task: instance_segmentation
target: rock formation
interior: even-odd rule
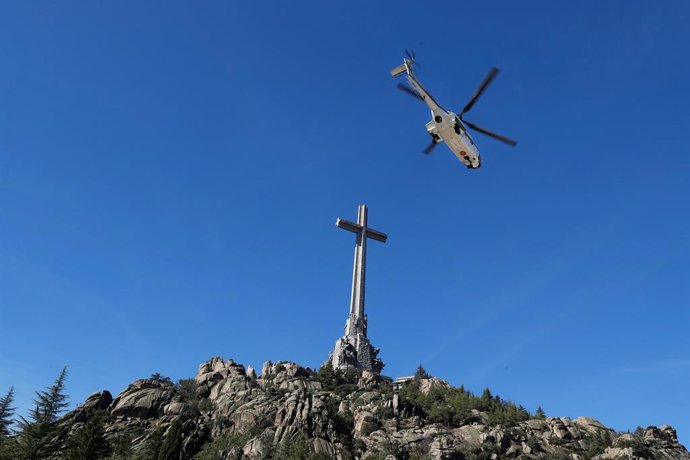
[[[110,441],[126,439],[134,448],[133,459],[157,433],[166,433],[173,422],[180,421],[182,428],[182,459],[229,459],[294,458],[296,444],[313,453],[311,458],[362,459],[549,459],[593,460],[654,459],[690,459],[688,452],[678,441],[675,430],[671,426],[649,427],[630,433],[619,433],[590,418],[549,417],[537,419],[522,408],[487,393],[479,397],[434,378],[418,378],[405,383],[398,394],[399,409],[394,413],[392,380],[373,372],[339,371],[326,367],[317,372],[291,362],[264,363],[261,376],[230,359],[213,358],[200,366],[194,379],[174,384],[167,379],[144,379],[135,381],[114,398],[106,391],[95,393],[61,420],[66,433],[73,433],[98,410],[105,411],[107,419],[105,432]]]

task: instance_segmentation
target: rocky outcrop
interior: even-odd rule
[[[127,418],[156,418],[164,415],[163,410],[166,405],[171,402],[174,395],[174,392],[170,386],[158,380],[146,379],[142,379],[134,382],[114,399],[110,407],[110,413],[114,416],[119,416]]]
[[[444,404],[431,409],[415,405],[410,392],[403,388],[397,397],[403,409],[394,413],[392,380],[372,371],[325,375],[291,362],[265,362],[258,377],[253,368],[216,357],[202,364],[193,380],[176,385],[165,379],[144,379],[135,381],[113,399],[109,391],[95,393],[61,420],[68,436],[98,411],[107,415],[106,435],[112,440],[127,438],[136,452],[158,435],[167,432],[173,423],[179,422],[183,436],[181,458],[192,459],[203,449],[213,449],[217,459],[289,458],[290,449],[297,445],[325,458],[343,459],[406,458],[451,459],[478,458],[507,459],[547,459],[556,458],[609,460],[658,459],[690,460],[687,450],[679,444],[675,430],[669,426],[651,427],[632,433],[617,433],[592,418],[551,417],[540,419],[526,417],[499,419],[481,406],[452,417],[446,416]],[[428,378],[410,381],[422,402],[449,394],[469,396],[440,379]]]
[[[111,393],[106,390],[104,391],[91,394],[83,403],[79,405],[72,411],[67,414],[60,420],[60,424],[67,429],[68,432],[72,432],[83,425],[86,421],[98,411],[106,411],[111,404],[113,399]]]
[[[639,433],[633,434],[627,433],[617,437],[613,441],[612,446],[605,449],[604,453],[593,458],[593,460],[628,460],[649,459],[670,460],[683,459],[688,458],[687,452],[683,446],[678,443],[676,430],[668,425],[663,425],[657,428],[653,426],[648,427]]]

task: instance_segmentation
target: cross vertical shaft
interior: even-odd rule
[[[364,317],[364,311],[365,286],[366,270],[366,250],[367,238],[366,234],[367,228],[367,209],[365,205],[358,206],[358,217],[357,224],[361,227],[361,231],[357,233],[357,237],[354,258],[352,288],[351,297],[350,314],[359,317]]]
[[[336,224],[339,227],[357,234],[354,257],[352,287],[349,317],[346,326],[346,336],[351,336],[362,335],[366,338],[366,325],[364,304],[365,300],[366,251],[367,239],[371,238],[381,242],[385,242],[388,235],[368,227],[367,216],[367,206],[362,204],[358,208],[358,215],[357,222],[355,223],[342,219],[337,219]]]

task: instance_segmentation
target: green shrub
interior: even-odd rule
[[[160,383],[166,385],[173,385],[173,383],[170,377],[164,376],[159,373],[153,373],[149,379]]]
[[[110,460],[128,460],[132,458],[133,454],[132,441],[132,437],[127,434],[119,434],[112,438],[110,442],[112,446],[112,453],[110,457],[107,458]]]
[[[344,399],[349,395],[357,392],[358,388],[356,384],[348,383],[339,384],[334,390],[334,391],[339,397]]]
[[[215,403],[213,403],[210,399],[204,398],[200,398],[197,404],[197,409],[201,412],[206,412],[211,411],[215,409]]]
[[[344,413],[336,413],[333,418],[335,426],[336,431],[341,434],[350,435],[354,428],[354,418],[352,414],[348,412]]]
[[[594,457],[603,453],[607,447],[610,447],[612,443],[611,438],[609,434],[606,430],[599,430],[594,434],[586,438],[587,448],[583,455],[584,460],[588,460]]]
[[[278,460],[330,460],[331,456],[322,452],[316,453],[311,442],[303,433],[292,439],[284,439],[277,447],[271,458]]]
[[[634,456],[644,458],[653,458],[653,454],[649,447],[645,443],[644,438],[636,431],[633,435],[633,440],[624,440],[618,443],[619,447],[624,448],[632,448],[633,454]]]
[[[376,416],[381,419],[389,419],[393,417],[394,415],[393,409],[392,407],[385,405],[387,406],[380,406],[375,409],[374,414]]]
[[[331,361],[329,360],[320,368],[315,377],[315,380],[321,382],[323,388],[328,391],[332,391],[337,387],[338,383],[338,377],[336,373],[333,368]]]
[[[408,416],[415,415],[425,418],[430,422],[443,424],[447,426],[460,426],[474,421],[476,417],[472,414],[473,410],[486,412],[490,425],[496,425],[513,426],[522,421],[529,420],[530,414],[523,407],[502,399],[497,396],[492,395],[489,389],[485,389],[481,397],[477,397],[463,388],[446,388],[438,386],[432,387],[427,394],[422,394],[419,388],[419,382],[412,381],[405,384],[400,391],[401,410]]]
[[[200,460],[221,460],[226,458],[236,460],[241,460],[243,447],[248,442],[251,437],[248,433],[241,433],[239,434],[224,434],[205,444],[200,452],[196,455],[195,459]],[[226,457],[221,456],[221,452],[225,452],[229,455]]]

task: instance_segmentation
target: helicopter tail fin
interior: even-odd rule
[[[403,74],[407,72],[408,69],[406,63],[403,63],[391,70],[390,74],[394,77],[396,77]]]

